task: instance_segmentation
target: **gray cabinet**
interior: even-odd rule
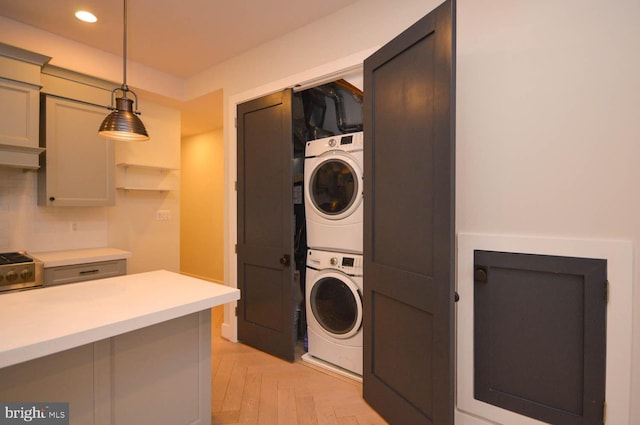
[[[120,259],[118,260],[104,261],[47,268],[44,269],[44,285],[48,286],[72,283],[84,281],[100,279],[122,275],[126,275],[126,259]]]
[[[21,148],[38,148],[39,138],[38,126],[39,106],[39,87],[26,83],[0,78],[0,106],[2,113],[0,113],[0,144],[15,146]]]
[[[39,115],[40,71],[43,64],[47,62],[50,58],[0,43],[0,165],[32,169],[38,169],[38,156],[42,150],[39,146]]]
[[[41,145],[46,148],[46,154],[41,157],[41,168],[39,172],[38,197],[38,204],[49,206],[109,206],[115,204],[114,164],[114,143],[98,135],[98,128],[108,112],[107,108],[55,96],[43,96],[41,104],[41,122],[43,129],[41,133]]]
[[[209,309],[201,312],[170,320],[151,326],[33,360],[0,369],[0,400],[5,402],[46,401],[64,401],[70,404],[69,425],[147,424],[170,425],[205,425],[211,423],[211,318]]]

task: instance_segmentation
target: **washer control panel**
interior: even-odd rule
[[[332,150],[341,150],[347,152],[363,151],[363,131],[333,136],[307,141],[305,149],[305,157],[315,157]]]
[[[361,254],[341,253],[310,249],[307,253],[307,266],[320,270],[321,269],[334,269],[342,271],[347,274],[352,275],[362,275],[362,269],[363,257]]]

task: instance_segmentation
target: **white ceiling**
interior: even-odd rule
[[[353,0],[127,0],[127,55],[128,59],[181,78],[188,78],[224,61],[332,13],[357,1]],[[0,0],[0,15],[110,53],[121,55],[123,46],[123,0]],[[80,9],[88,10],[99,18],[95,24],[88,24],[75,19],[74,12]],[[195,113],[202,109],[196,104],[185,105],[183,112],[183,127],[189,127],[185,120],[186,109],[191,109]],[[197,128],[183,129],[183,135],[201,131]],[[210,104],[213,99],[205,97],[198,101]]]
[[[128,58],[132,60],[179,77],[187,78],[241,53],[310,23],[352,3],[357,0],[127,0],[128,16]],[[0,15],[88,45],[111,53],[122,54],[123,0],[0,0]],[[95,24],[82,23],[73,16],[77,9],[89,10],[99,18]]]

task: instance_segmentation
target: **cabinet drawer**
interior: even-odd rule
[[[48,268],[44,268],[44,285],[48,286],[64,284],[85,281],[112,277],[126,274],[126,259],[88,263],[81,264]]]

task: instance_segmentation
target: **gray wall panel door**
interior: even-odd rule
[[[584,258],[475,250],[474,255],[474,396],[478,400],[555,425],[602,425],[604,418],[606,371],[607,260]]]
[[[455,2],[447,1],[368,58],[364,65],[365,204],[364,229],[364,350],[363,392],[366,401],[393,425],[453,425],[454,401],[454,247],[455,79]]]
[[[242,293],[238,306],[238,339],[244,343],[287,360],[293,361],[296,336],[294,320],[298,289],[294,287],[293,267],[290,263],[293,256],[293,235],[292,164],[293,152],[291,108],[292,91],[288,89],[238,106],[238,241],[237,245],[238,263],[238,287]]]

